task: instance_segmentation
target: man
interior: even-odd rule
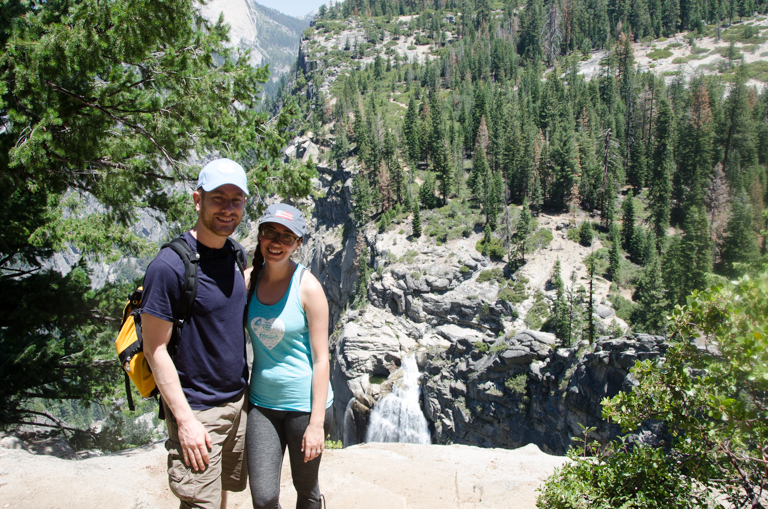
[[[235,254],[225,242],[241,221],[248,192],[245,172],[239,164],[228,159],[217,159],[206,165],[201,172],[193,198],[198,217],[195,227],[182,235],[194,252],[200,254],[198,287],[190,318],[184,323],[174,358],[169,351],[175,310],[180,299],[184,279],[184,265],[179,255],[169,248],[162,249],[146,271],[141,318],[145,353],[161,395],[165,409],[169,438],[167,442],[169,486],[181,502],[180,508],[226,508],[226,491],[243,491],[246,485],[245,434],[247,407],[243,407],[245,386],[248,376],[243,321],[246,293],[245,281],[237,267]]]

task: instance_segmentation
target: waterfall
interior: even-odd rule
[[[419,402],[420,388],[418,382],[419,374],[416,359],[412,356],[403,359],[401,368],[403,376],[399,383],[394,384],[392,392],[379,401],[372,410],[366,436],[366,442],[394,442],[424,444],[430,444],[431,440],[427,421],[422,412]]]
[[[357,444],[357,441],[354,430],[353,413],[352,406],[354,402],[354,396],[348,402],[345,409],[343,421],[343,425],[342,442],[344,447]]]

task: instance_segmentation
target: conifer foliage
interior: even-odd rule
[[[285,195],[307,195],[313,169],[287,167],[272,163],[290,136],[284,130],[299,112],[291,103],[268,129],[265,116],[254,113],[261,84],[268,78],[268,70],[248,66],[246,54],[226,48],[227,28],[222,22],[206,23],[192,0],[166,0],[154,2],[112,1],[35,2],[8,0],[0,7],[0,195],[0,311],[0,424],[19,420],[25,415],[24,401],[30,397],[90,399],[103,394],[117,375],[112,361],[110,319],[114,320],[126,290],[109,285],[98,292],[91,289],[89,261],[113,261],[122,256],[137,255],[147,248],[130,230],[138,207],[159,210],[172,222],[189,217],[189,195],[177,196],[167,190],[173,182],[193,182],[199,168],[186,163],[191,155],[217,151],[245,162],[261,191],[278,191]],[[65,274],[52,263],[52,256],[70,246],[82,258]],[[100,355],[109,355],[110,363],[98,362]]]

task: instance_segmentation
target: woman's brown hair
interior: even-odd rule
[[[255,289],[257,280],[264,264],[264,258],[260,248],[260,240],[256,245],[253,257],[252,271],[250,275],[248,292],[247,303],[249,305]]]

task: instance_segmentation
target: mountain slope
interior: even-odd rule
[[[232,46],[251,50],[250,63],[256,67],[269,62],[274,80],[287,71],[295,60],[302,31],[309,26],[309,20],[291,17],[257,3],[252,0],[213,0],[201,7],[201,11],[207,19],[215,21],[221,13],[226,23],[230,24],[230,39]]]

